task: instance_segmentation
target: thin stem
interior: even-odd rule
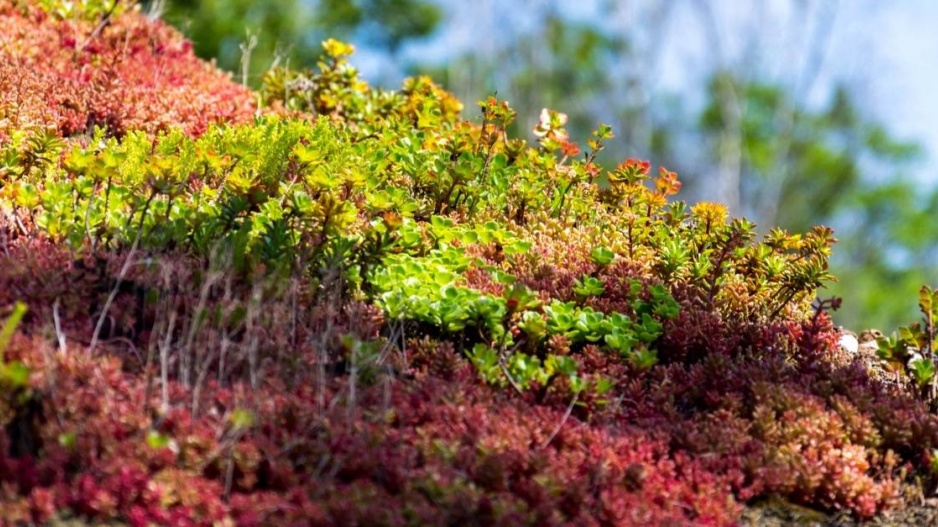
[[[133,259],[141,241],[144,221],[149,208],[158,193],[152,191],[142,210],[135,237],[130,250],[119,272],[115,285],[111,290],[96,324],[89,347],[89,353],[92,353],[95,349],[110,307],[117,295],[124,279],[132,264]]]
[[[59,346],[59,355],[64,358],[67,354],[67,347],[66,336],[62,330],[61,321],[59,313],[60,299],[56,298],[53,304],[53,318],[57,339]]]
[[[569,418],[581,392],[577,391],[568,406],[560,422],[555,428],[550,436],[544,443],[541,447],[543,449],[550,445],[550,444],[562,428],[563,426]]]

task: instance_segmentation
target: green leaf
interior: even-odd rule
[[[3,355],[15,331],[26,312],[28,308],[23,302],[16,302],[11,314],[4,323],[3,327],[0,330],[0,361],[3,361]]]
[[[547,371],[551,375],[556,373],[571,377],[577,374],[578,365],[575,359],[569,356],[564,356],[552,354],[549,354],[545,360],[544,367]]]
[[[919,305],[923,315],[927,318],[933,317],[934,301],[934,297],[931,288],[924,284],[919,291]]]
[[[77,443],[77,433],[74,431],[63,433],[58,435],[58,441],[59,445],[68,450],[74,449]]]
[[[586,275],[585,275],[574,281],[573,288],[575,293],[582,298],[597,296],[601,296],[605,290],[605,284],[601,279]]]
[[[634,367],[641,371],[647,370],[657,363],[657,351],[644,348],[639,348],[631,353],[629,358]]]
[[[479,238],[478,233],[472,230],[467,230],[460,233],[459,237],[462,242],[466,244],[474,244],[478,242]]]
[[[31,373],[31,369],[20,361],[15,361],[5,364],[0,364],[0,377],[7,386],[18,388],[27,387],[29,383]]]
[[[570,377],[570,384],[571,390],[575,393],[579,393],[585,390],[588,386],[588,381],[587,381],[581,377],[575,375]]]
[[[532,381],[537,380],[541,371],[541,365],[540,361],[537,357],[531,356],[521,353],[516,353],[511,358],[509,364],[509,370],[516,381],[523,387],[527,387]]]
[[[611,250],[602,246],[596,246],[591,252],[591,259],[596,265],[603,266],[609,265],[615,259],[615,253]]]
[[[547,316],[547,325],[548,331],[552,334],[558,334],[565,335],[573,329],[576,322],[576,311],[575,304],[562,302],[556,300],[544,308],[544,311]]]
[[[633,332],[616,332],[608,334],[604,337],[604,341],[609,348],[619,352],[623,355],[631,351],[634,346],[639,342]]]
[[[655,320],[649,315],[647,313],[642,315],[642,319],[641,323],[634,326],[635,335],[643,342],[650,343],[657,339],[661,335],[663,328],[662,324]]]
[[[932,361],[924,359],[920,359],[911,362],[912,371],[916,381],[919,386],[925,386],[932,380],[935,375],[936,371],[935,365]]]
[[[593,133],[596,138],[603,140],[615,138],[611,125],[601,123]]]
[[[155,430],[148,430],[145,440],[148,446],[153,449],[160,449],[169,447],[172,440],[169,436],[161,433]]]
[[[614,381],[608,377],[602,376],[596,380],[595,384],[595,388],[597,395],[602,395],[608,392],[614,388]]]
[[[528,253],[533,246],[532,242],[524,240],[517,240],[510,243],[505,243],[503,249],[506,255],[511,255]]]
[[[499,377],[499,370],[498,355],[496,351],[490,347],[480,343],[475,345],[468,355],[470,360],[480,374],[487,380],[492,380]]]
[[[517,312],[534,309],[540,306],[541,303],[538,295],[530,290],[522,284],[513,280],[510,288],[505,292],[504,296],[506,307],[510,312]]]
[[[513,284],[517,281],[516,277],[510,274],[496,269],[491,274],[493,281],[500,284],[509,285]]]
[[[442,286],[441,291],[443,299],[452,301],[458,299],[460,296],[460,289],[448,282]]]
[[[255,415],[252,411],[240,408],[235,408],[229,416],[228,420],[236,430],[242,430],[247,429],[253,426],[255,422]]]
[[[603,339],[605,333],[604,314],[588,308],[580,311],[576,321],[576,327],[581,337],[588,342],[597,342]]]
[[[626,332],[630,332],[633,324],[631,319],[622,313],[615,312],[610,314],[606,317],[606,321],[608,332],[617,333]]]
[[[518,328],[525,332],[530,339],[538,340],[546,334],[547,330],[547,321],[540,315],[542,314],[532,311],[526,311],[521,315],[521,320],[518,324]]]
[[[898,328],[899,340],[914,346],[918,345],[916,335],[913,331],[911,327],[902,326]]]

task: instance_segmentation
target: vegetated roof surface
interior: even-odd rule
[[[427,78],[409,79],[395,92],[369,88],[350,64],[351,46],[327,40],[322,60],[309,71],[271,70],[258,93],[249,91],[195,56],[179,33],[128,3],[0,1],[0,305],[8,323],[0,338],[0,519],[11,525],[73,520],[150,525],[736,525],[748,504],[783,503],[831,522],[874,518],[920,499],[920,488],[934,488],[933,450],[938,444],[938,421],[906,372],[889,372],[841,351],[827,312],[837,301],[810,305],[825,280],[833,238],[829,228],[796,235],[777,230],[759,239],[754,226],[717,204],[683,205],[676,174],[632,158],[607,171],[594,158],[613,133],[601,125],[582,147],[566,134],[564,114],[545,109],[530,143],[511,134],[512,110],[494,97],[480,103],[481,117],[463,116],[462,104]]]

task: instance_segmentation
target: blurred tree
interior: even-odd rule
[[[321,53],[320,41],[330,37],[348,41],[361,41],[373,48],[395,54],[408,40],[429,36],[440,22],[441,11],[435,4],[427,0],[273,0],[263,2],[240,0],[168,0],[164,3],[151,1],[151,10],[161,11],[167,21],[182,29],[193,40],[197,55],[208,59],[215,58],[221,68],[238,73],[254,86],[275,61],[289,59],[293,67],[310,66]]]
[[[429,36],[438,25],[441,17],[440,9],[434,4],[423,0],[359,0],[349,9],[350,0],[328,0],[327,4],[339,4],[342,10],[355,10],[357,23],[353,26],[345,27],[350,33],[359,28],[365,34],[364,41],[374,47],[386,50],[395,55],[404,43],[410,39]],[[329,12],[329,6],[324,5],[323,12]],[[333,28],[331,24],[325,24],[325,28]]]
[[[848,199],[848,203],[833,222],[841,241],[836,248],[832,266],[841,281],[831,286],[831,293],[848,299],[835,319],[861,327],[853,321],[862,321],[865,326],[883,328],[889,333],[897,327],[918,320],[917,293],[922,284],[938,284],[938,269],[931,263],[938,259],[938,225],[934,220],[934,212],[938,206],[938,192],[909,178],[903,178],[860,186]]]
[[[856,206],[855,195],[868,190],[874,182],[868,172],[875,166],[894,173],[891,178],[895,185],[909,185],[897,173],[919,154],[917,145],[897,141],[878,123],[863,118],[848,89],[842,86],[835,88],[826,107],[814,110],[800,106],[780,86],[758,82],[743,84],[730,74],[718,73],[710,83],[709,100],[700,117],[700,126],[704,137],[711,146],[712,159],[718,164],[727,153],[720,148],[726,141],[729,117],[721,101],[721,92],[729,85],[745,108],[736,124],[739,144],[736,154],[740,181],[741,211],[766,227],[777,226],[796,231],[805,231],[815,224],[832,222],[840,210]]]
[[[654,75],[654,46],[652,34],[660,30],[669,9],[668,3],[658,3],[649,7],[643,16],[655,22],[627,31],[611,31],[595,22],[571,20],[555,1],[529,3],[524,12],[532,27],[503,40],[500,46],[491,46],[498,33],[496,27],[474,27],[473,33],[491,35],[488,47],[480,46],[449,60],[442,66],[425,63],[417,63],[414,68],[439,80],[463,100],[477,100],[494,93],[500,98],[509,101],[518,114],[516,124],[522,134],[529,134],[542,108],[547,107],[569,114],[568,127],[574,137],[586,138],[599,122],[612,124],[617,134],[616,143],[603,156],[606,160],[642,155],[646,157],[666,148],[668,131],[657,125],[651,114],[667,109],[666,105],[655,106],[648,100],[654,96],[645,77]],[[469,23],[488,22],[499,27],[512,27],[515,22],[503,20],[498,6],[490,5],[489,9],[497,12],[486,18],[481,13]]]

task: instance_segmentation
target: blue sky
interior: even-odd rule
[[[931,0],[912,0],[892,3],[888,8],[880,8],[884,13],[881,21],[875,25],[878,61],[882,65],[872,94],[875,99],[873,107],[879,117],[892,124],[895,132],[906,138],[918,138],[931,152],[928,161],[921,174],[923,178],[932,183],[938,181],[938,31],[938,2]]]

